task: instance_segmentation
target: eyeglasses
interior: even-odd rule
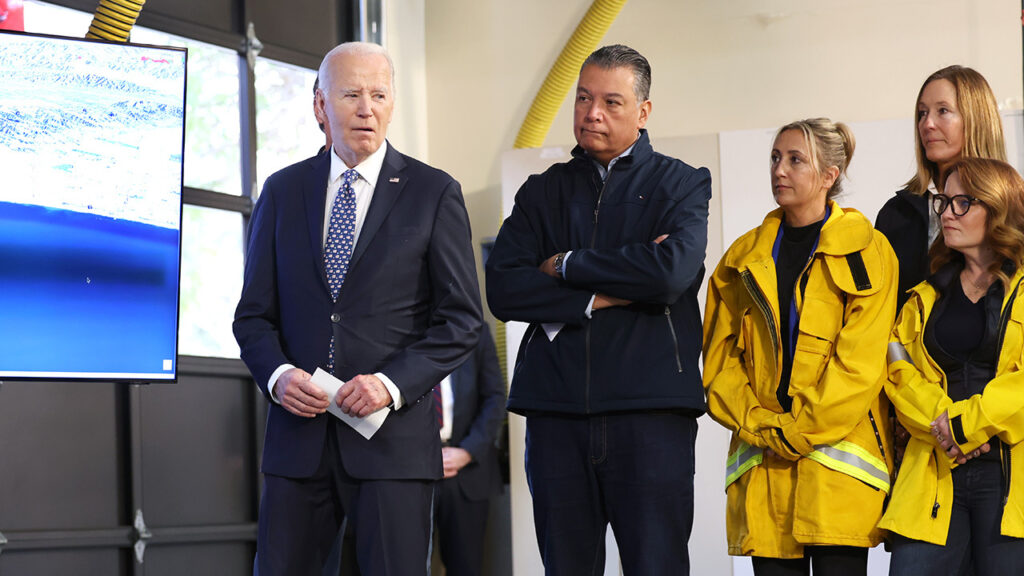
[[[936,214],[941,216],[945,211],[948,205],[952,209],[952,213],[956,216],[963,216],[968,212],[972,205],[983,202],[978,199],[968,195],[960,194],[950,197],[942,194],[934,194],[931,198],[931,207]]]

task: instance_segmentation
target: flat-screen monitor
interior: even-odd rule
[[[186,50],[0,31],[0,380],[91,380],[148,382],[176,380],[186,71]]]

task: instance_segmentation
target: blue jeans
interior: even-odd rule
[[[957,468],[952,472],[954,491],[952,516],[945,546],[910,539],[894,534],[889,576],[956,576],[971,574],[972,567],[974,576],[996,576],[1024,574],[1024,540],[1000,535],[1003,502],[1002,472],[1000,462],[992,460],[975,460]]]
[[[526,448],[526,472],[533,499],[535,527],[546,574],[561,576],[590,576],[602,574],[605,560],[605,534],[609,523],[614,531],[625,576],[679,576],[689,574],[688,541],[692,526],[693,504],[694,446],[698,424],[693,417],[676,413],[628,413],[583,417],[543,415],[527,417]]]

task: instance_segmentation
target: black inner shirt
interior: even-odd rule
[[[983,297],[976,303],[970,301],[965,294],[958,273],[948,281],[947,286],[935,286],[942,291],[925,328],[924,341],[926,349],[946,375],[948,397],[955,402],[964,400],[982,392],[989,381],[995,377],[998,355],[1000,312],[1004,291],[1001,281],[994,282]],[[991,451],[979,458],[985,460],[999,460],[998,438],[992,438],[990,442]]]
[[[789,329],[791,306],[800,275],[812,256],[812,252],[824,223],[824,219],[806,226],[794,227],[783,224],[782,237],[776,262],[777,288],[779,296],[780,324],[779,331],[783,352],[783,363],[779,387],[777,391],[777,398],[786,412],[791,411],[792,399],[788,394],[792,365],[792,352],[790,348],[790,333]]]

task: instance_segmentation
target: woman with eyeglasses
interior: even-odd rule
[[[888,404],[881,390],[886,379],[885,352],[896,302],[896,259],[886,240],[859,211],[839,206],[835,201],[854,150],[854,136],[846,125],[822,117],[789,123],[778,130],[770,156],[771,189],[779,208],[769,213],[760,226],[738,238],[727,251],[709,281],[704,328],[704,379],[709,415],[733,432],[727,459],[727,534],[730,554],[752,556],[756,576],[822,575],[865,576],[869,549],[881,541],[883,531],[876,528],[890,484],[891,448],[888,432]]]
[[[913,289],[895,325],[889,347],[889,381],[885,386],[898,417],[911,436],[886,514],[878,525],[893,532],[890,576],[973,573],[977,576],[1024,575],[1024,451],[1020,443],[1024,436],[1024,302],[1021,293],[1024,267],[1024,181],[1010,165],[997,160],[964,158],[951,166],[941,192],[930,199],[931,209],[940,218],[941,236],[930,251],[932,275]]]

